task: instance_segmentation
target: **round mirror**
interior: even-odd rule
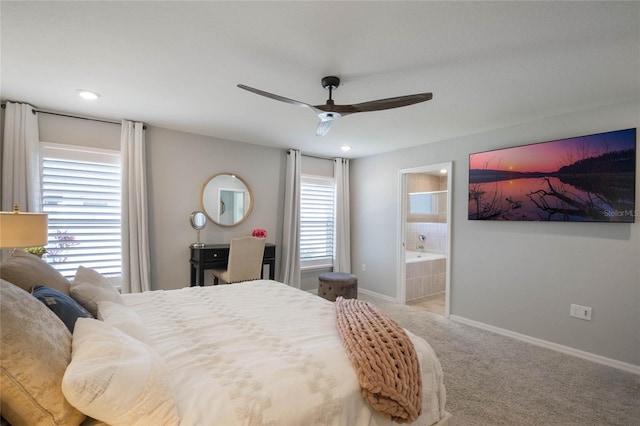
[[[197,241],[191,245],[195,248],[201,248],[205,246],[205,244],[200,242],[200,231],[205,227],[206,223],[206,217],[204,213],[200,211],[195,211],[190,214],[190,223],[193,228],[197,231]]]
[[[195,211],[191,213],[190,218],[190,222],[192,227],[196,230],[200,230],[204,228],[206,224],[206,219],[207,221],[205,214],[201,211]]]
[[[209,219],[220,226],[234,226],[244,221],[250,215],[253,205],[253,195],[250,187],[243,179],[234,174],[228,173],[220,173],[212,177],[203,184],[201,201],[203,209]]]

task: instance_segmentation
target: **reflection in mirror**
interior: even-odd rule
[[[197,231],[197,242],[192,244],[192,247],[197,248],[201,248],[205,246],[205,244],[200,242],[200,231],[205,227],[206,223],[206,217],[204,213],[200,211],[193,211],[190,216],[190,223],[193,228]]]
[[[222,173],[213,176],[203,185],[201,202],[203,209],[210,220],[219,225],[224,226],[234,226],[244,221],[250,215],[253,205],[253,195],[251,189],[242,178],[230,173]]]

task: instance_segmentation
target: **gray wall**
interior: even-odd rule
[[[196,241],[196,233],[189,224],[189,216],[192,211],[201,209],[200,200],[202,185],[213,175],[222,172],[233,172],[243,178],[252,188],[255,200],[252,215],[243,223],[234,227],[221,227],[210,222],[201,233],[201,241],[207,243],[227,243],[234,237],[248,235],[256,228],[267,229],[267,242],[281,245],[281,221],[284,192],[283,188],[286,152],[282,150],[184,133],[148,126],[146,134],[151,277],[152,289],[173,289],[189,285],[189,245]],[[120,149],[120,125],[40,114],[40,137],[42,141],[114,149]],[[206,282],[212,282],[211,274],[205,273]],[[280,256],[277,254],[276,273],[277,277]]]
[[[190,227],[188,218],[192,211],[201,209],[200,200],[202,185],[213,175],[222,172],[232,172],[243,178],[252,187],[254,198],[254,208],[249,218],[240,225],[233,227],[222,227],[209,222],[201,234],[201,241],[207,243],[228,243],[231,238],[250,234],[254,228],[263,228],[267,230],[267,242],[277,244],[276,278],[278,278],[282,232],[282,215],[286,161],[286,150],[270,148],[147,126],[146,130],[149,223],[152,289],[179,288],[189,284],[189,245],[196,241],[196,232]],[[120,125],[43,114],[39,114],[40,136],[41,141],[119,150],[120,144]],[[333,161],[302,156],[302,173],[324,176],[333,176]],[[317,288],[317,275],[325,270],[303,271],[301,285],[302,289],[311,290]],[[205,273],[205,283],[212,283],[211,273]]]
[[[232,172],[243,178],[252,189],[254,198],[254,208],[248,220],[234,227],[222,227],[209,222],[201,234],[201,241],[207,243],[227,243],[234,237],[250,235],[254,228],[267,229],[267,243],[281,244],[282,226],[281,222],[284,193],[284,176],[286,152],[281,150],[150,127],[146,134],[148,167],[149,213],[151,260],[151,278],[155,288],[165,289],[178,288],[189,284],[189,245],[196,241],[196,232],[190,227],[189,216],[192,211],[201,209],[200,200],[202,185],[213,175],[222,172]],[[212,283],[211,273],[205,273],[205,283]],[[276,278],[279,269],[276,263]]]
[[[117,124],[59,116],[39,112],[38,117],[40,141],[62,144],[77,145],[95,148],[116,150],[120,151],[121,126]]]
[[[468,185],[468,154],[480,151],[640,126],[640,103],[634,102],[548,118],[529,123],[356,160],[351,163],[352,263],[361,287],[396,299],[396,260],[398,240],[398,173],[400,169],[453,161],[451,313],[472,320],[640,366],[640,217],[632,224],[513,222],[467,221]],[[570,303],[593,307],[593,319],[589,322],[569,317]],[[636,182],[636,198],[640,203],[640,183]],[[363,263],[367,266],[366,273],[360,270]]]
[[[352,265],[359,278],[359,287],[396,298],[396,274],[398,175],[400,169],[453,161],[453,191],[451,312],[455,315],[640,366],[640,224],[616,224],[471,222],[466,219],[467,205],[468,154],[474,152],[578,135],[639,126],[640,104],[631,103],[549,118],[540,121],[351,161]],[[257,201],[252,214],[245,223],[233,228],[222,228],[209,223],[200,240],[208,243],[227,242],[235,236],[247,235],[256,227],[268,229],[268,242],[281,245],[281,224],[286,153],[281,150],[150,127],[146,133],[148,168],[152,281],[155,289],[179,288],[189,284],[188,247],[197,237],[187,221],[192,210],[199,209],[200,186],[214,173],[233,170],[252,186]],[[49,142],[72,143],[88,142],[94,146],[119,148],[119,126],[42,115],[40,119],[41,139]],[[593,307],[593,321],[587,322],[568,317],[570,302]],[[303,278],[303,287],[315,288],[315,276]],[[367,263],[367,272],[360,271],[361,263]]]

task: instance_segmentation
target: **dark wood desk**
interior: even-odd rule
[[[190,271],[190,286],[204,286],[204,271],[208,269],[221,269],[227,267],[230,247],[230,244],[207,244],[203,247],[199,248],[190,247]],[[275,268],[276,246],[270,243],[266,243],[263,260],[263,265],[269,265],[269,279],[273,280],[275,275]]]

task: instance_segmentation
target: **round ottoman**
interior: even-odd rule
[[[333,302],[340,296],[347,299],[352,298],[357,298],[357,276],[348,273],[330,272],[328,273],[323,273],[319,275],[319,280],[318,295],[328,300]]]

